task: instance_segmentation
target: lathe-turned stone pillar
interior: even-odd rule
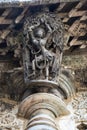
[[[69,114],[69,112],[66,108],[65,104],[64,103],[60,98],[55,96],[56,95],[45,93],[38,93],[34,94],[24,99],[20,105],[19,109],[19,113],[20,117],[21,115],[26,118],[30,120],[29,121],[26,129],[29,130],[37,130],[35,129],[41,130],[45,129],[46,130],[59,130],[59,129],[55,121],[57,117],[63,116]]]
[[[19,108],[18,115],[23,117],[29,120],[28,124],[27,125],[26,130],[58,130],[60,129],[55,120],[60,117],[69,114],[69,111],[68,111],[64,102],[64,99],[66,99],[74,94],[74,89],[66,75],[64,75],[61,71],[61,63],[63,50],[64,36],[64,28],[61,21],[56,14],[43,11],[45,12],[37,12],[33,14],[31,13],[29,17],[26,20],[24,24],[24,29],[23,33],[24,38],[23,43],[23,54],[24,72],[24,76],[25,82],[28,88],[24,94],[23,99],[24,100],[20,103]]]

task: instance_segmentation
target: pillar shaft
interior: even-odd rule
[[[56,125],[55,122],[54,118],[55,120],[55,116],[50,110],[44,109],[41,109],[37,110],[33,113],[31,118],[28,123],[27,128],[27,130],[38,130],[36,129],[41,130],[43,130],[43,128],[46,130],[58,130]]]

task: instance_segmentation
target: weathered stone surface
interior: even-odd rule
[[[81,69],[85,68],[87,65],[87,56],[83,55],[69,55],[71,56],[67,55],[69,56],[63,56],[63,61],[62,62],[64,65],[65,66],[72,69],[72,70]]]
[[[6,99],[8,98],[3,99],[5,98],[1,99],[0,100],[0,130],[23,130],[24,128],[24,121],[26,120],[17,118],[17,114],[16,116],[18,110],[18,106],[17,102],[10,100]]]
[[[79,89],[83,88],[87,88],[87,56],[83,55],[75,55],[71,56],[64,56],[63,58],[63,62],[62,63],[64,67],[65,65],[65,68],[69,68],[73,74],[74,77],[76,82],[76,88]]]
[[[77,123],[80,122],[86,122],[87,120],[87,92],[78,92],[76,96],[74,97],[72,101],[72,105],[74,110],[74,118]]]

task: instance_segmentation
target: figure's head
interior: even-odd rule
[[[39,27],[35,29],[34,28],[34,33],[35,37],[40,38],[44,38],[45,36],[45,32],[44,28],[40,27]]]

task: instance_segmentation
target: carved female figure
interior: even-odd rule
[[[63,40],[64,35],[63,32],[63,27],[59,18],[56,17],[56,15],[48,13],[47,14],[43,13],[41,14],[37,14],[28,18],[25,23],[24,28],[24,37],[25,35],[24,44],[24,49],[27,49],[27,58],[25,62],[25,66],[27,69],[27,76],[28,78],[32,78],[32,76],[34,76],[33,78],[39,77],[39,76],[43,78],[41,79],[47,79],[49,80],[55,79],[56,76],[58,76],[60,65],[62,57],[63,43],[64,38]],[[32,72],[30,72],[31,70],[32,67]],[[25,54],[24,55],[25,57]]]

